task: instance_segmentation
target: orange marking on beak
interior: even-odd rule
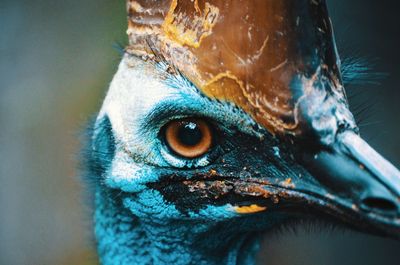
[[[263,211],[267,209],[267,207],[261,206],[254,204],[253,204],[249,206],[235,206],[234,209],[237,213],[242,214],[250,214],[259,212]]]

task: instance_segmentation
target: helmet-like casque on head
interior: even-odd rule
[[[325,2],[304,0],[290,1],[217,1],[184,1],[172,0],[170,1],[128,1],[129,21],[128,33],[130,42],[128,51],[137,55],[149,56],[156,50],[171,64],[175,66],[208,97],[235,103],[248,113],[260,124],[274,134],[300,135],[313,130],[323,131],[324,137],[329,138],[341,127],[355,128],[352,116],[348,110],[339,70],[340,64],[333,37],[332,29]]]

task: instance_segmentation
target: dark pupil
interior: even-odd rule
[[[178,138],[181,144],[188,146],[194,146],[201,142],[203,136],[201,131],[196,123],[190,122],[181,125],[178,131]]]

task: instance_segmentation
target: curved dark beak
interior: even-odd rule
[[[335,143],[328,149],[312,153],[304,153],[301,158],[302,162],[305,167],[329,194],[327,197],[331,197],[339,207],[349,211],[349,218],[363,220],[363,226],[373,232],[383,233],[390,236],[400,237],[400,171],[386,160],[372,148],[358,135],[351,131],[347,131],[338,135]],[[358,222],[358,226],[362,222]]]

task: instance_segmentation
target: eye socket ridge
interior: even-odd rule
[[[173,120],[166,124],[163,130],[165,144],[171,152],[180,157],[187,159],[193,159],[198,158],[208,153],[212,148],[215,141],[215,131],[209,122],[204,119],[198,118],[185,118]]]

